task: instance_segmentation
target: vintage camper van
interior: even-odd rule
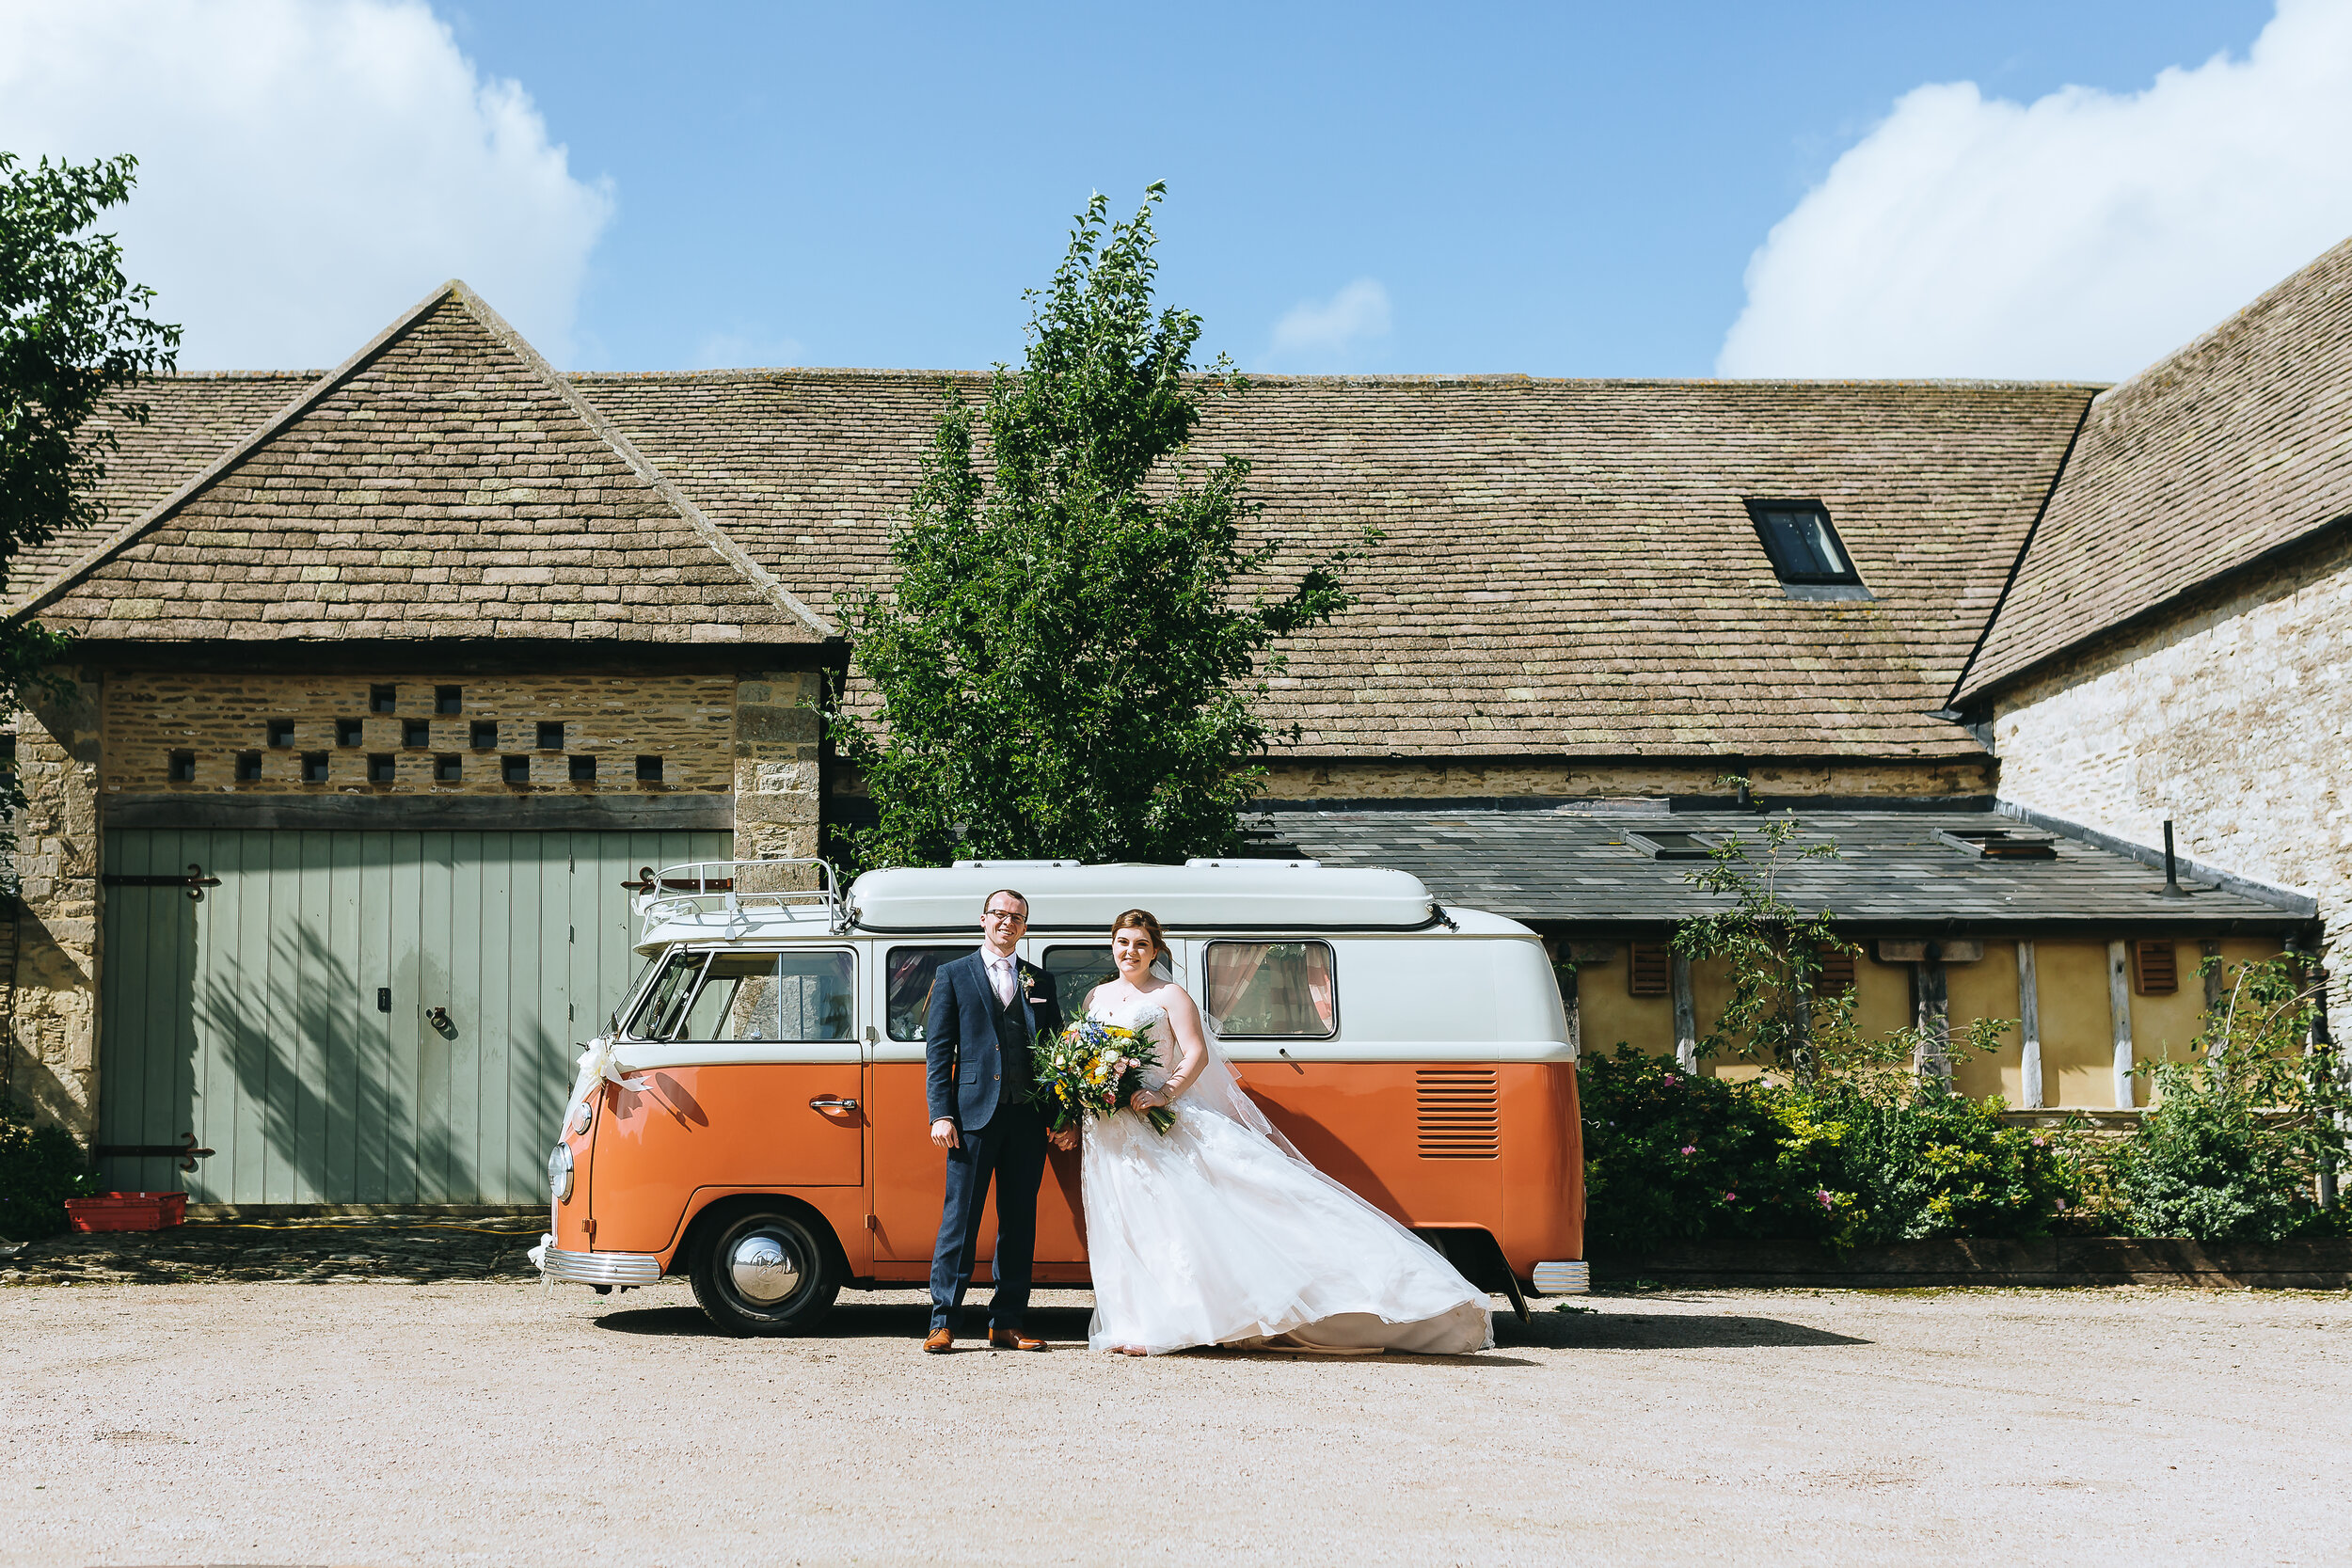
[[[933,972],[977,946],[978,912],[989,891],[1012,886],[1032,903],[1024,955],[1054,977],[1067,1017],[1111,974],[1108,923],[1129,906],[1154,911],[1169,936],[1168,972],[1193,992],[1250,1095],[1317,1165],[1430,1240],[1474,1281],[1506,1293],[1582,1290],[1582,1181],[1576,1064],[1554,976],[1538,938],[1514,921],[1438,905],[1414,876],[1246,859],[1172,866],[1004,862],[866,873],[841,894],[822,862],[734,862],[678,865],[646,877],[637,896],[645,968],[604,1037],[590,1044],[549,1164],[553,1227],[538,1255],[547,1277],[612,1291],[685,1275],[710,1318],[736,1333],[778,1334],[806,1330],[848,1286],[904,1285],[926,1279],[942,1206],[945,1155],[928,1140],[923,1030]],[[1056,1152],[1040,1194],[1036,1278],[1042,1286],[1088,1279],[1077,1155]],[[993,1252],[993,1214],[979,1254]]]

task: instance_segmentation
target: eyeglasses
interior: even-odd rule
[[[1022,911],[996,910],[984,911],[983,916],[984,920],[1026,924],[1027,916]]]

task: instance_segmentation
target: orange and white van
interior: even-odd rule
[[[737,1333],[804,1331],[829,1308],[842,1287],[910,1286],[927,1279],[943,1201],[945,1155],[928,1139],[923,1029],[933,973],[977,945],[978,912],[989,891],[1012,886],[1032,904],[1023,955],[1054,977],[1067,1018],[1112,969],[1108,924],[1131,906],[1155,912],[1171,941],[1166,971],[1191,991],[1250,1095],[1316,1165],[1428,1239],[1476,1283],[1504,1293],[1581,1291],[1583,1195],[1576,1060],[1553,973],[1537,935],[1508,918],[1438,906],[1420,879],[1401,872],[1244,859],[1149,866],[1009,861],[868,872],[841,894],[823,862],[710,862],[664,869],[637,895],[645,968],[605,1036],[589,1044],[551,1160],[552,1231],[536,1254],[547,1278],[611,1291],[684,1275],[712,1320]],[[1040,1194],[1035,1279],[1043,1286],[1089,1281],[1077,1154],[1054,1152]],[[993,1253],[993,1212],[979,1251]]]

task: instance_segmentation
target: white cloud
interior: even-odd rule
[[[1748,303],[1723,343],[1717,367],[1724,375],[2124,377],[2201,333],[2352,231],[2352,0],[2284,0],[2243,60],[2221,55],[2193,69],[2169,69],[2137,94],[2068,87],[2027,105],[1983,98],[1972,83],[1915,88],[1777,225],[1748,264]]]
[[[101,224],[120,233],[131,277],[158,290],[157,315],[186,325],[183,368],[308,368],[339,362],[443,278],[462,276],[559,366],[571,361],[574,318],[589,253],[614,209],[609,185],[580,181],[518,83],[485,79],[421,0],[0,0],[0,149],[79,159],[127,151],[141,161],[134,197]]]
[[[1375,279],[1361,278],[1344,285],[1326,302],[1303,301],[1285,313],[1275,325],[1267,363],[1314,370],[1339,369],[1359,347],[1389,334],[1392,316],[1387,290]]]

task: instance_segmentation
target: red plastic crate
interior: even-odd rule
[[[91,1197],[66,1199],[65,1206],[71,1227],[80,1232],[151,1231],[184,1224],[187,1196],[184,1192],[112,1193]]]

